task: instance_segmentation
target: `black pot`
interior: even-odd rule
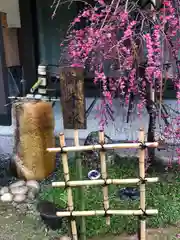
[[[54,203],[47,201],[40,201],[37,206],[37,210],[39,211],[40,215],[41,218],[45,225],[49,228],[53,230],[56,230],[61,228],[62,227],[62,223],[63,217],[58,217],[56,214],[56,212],[61,211],[66,211],[66,209],[58,208]]]

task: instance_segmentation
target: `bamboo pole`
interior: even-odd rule
[[[91,210],[89,211],[74,211],[56,212],[57,216],[62,217],[67,217],[72,215],[73,216],[98,216],[106,214],[104,210]],[[107,214],[112,215],[122,215],[126,216],[131,215],[140,216],[138,215],[143,215],[143,211],[141,210],[107,210]],[[158,210],[156,209],[149,209],[145,211],[147,215],[153,215],[158,214]]]
[[[63,151],[68,152],[86,151],[93,150],[98,150],[102,149],[102,146],[99,144],[95,145],[91,145],[81,146],[74,146],[64,147],[63,146]],[[139,143],[120,143],[116,144],[105,144],[103,145],[104,149],[126,149],[128,148],[137,149],[141,148],[141,144]],[[158,142],[148,142],[144,144],[147,146],[145,147],[154,148],[158,147]],[[61,147],[56,147],[58,148],[47,148],[47,151],[52,152],[60,152],[62,149]]]
[[[62,160],[64,175],[65,183],[68,184],[66,183],[70,180],[69,171],[68,160],[67,153],[62,153]],[[73,211],[74,207],[73,201],[72,190],[69,186],[67,189],[68,199],[68,209],[70,212],[71,213]],[[73,240],[78,240],[77,233],[76,223],[75,220],[71,219],[71,224],[72,234]],[[65,143],[64,134],[60,134],[59,141],[60,139],[60,146],[63,147],[65,146]]]
[[[53,101],[58,102],[61,100],[58,98],[53,98],[55,97],[49,98],[39,94],[33,95],[34,94],[30,94],[28,95],[23,97],[9,96],[8,99],[21,100],[33,99],[37,100],[35,99],[39,100],[40,97],[40,100],[49,101]]]
[[[91,186],[104,185],[105,181],[103,179],[99,179],[97,180],[92,180],[74,181],[68,181],[68,186],[72,187],[85,186]],[[113,184],[113,185],[130,184],[138,184],[140,180],[137,178],[133,178],[135,179],[107,179],[106,182],[107,185]],[[52,185],[52,187],[64,187],[66,186],[65,182],[53,182]],[[158,178],[156,177],[152,178],[145,178],[146,182],[151,183],[153,183],[158,182]]]
[[[84,189],[83,185],[80,185],[80,186],[77,193],[76,198],[78,205],[78,209],[80,209],[82,211],[86,210],[85,209],[84,193]],[[80,156],[78,151],[76,154],[76,172],[77,178],[81,180],[81,182],[83,178],[82,163],[81,157]],[[80,233],[80,239],[82,240],[86,240],[86,221],[84,216],[81,216],[80,219],[79,223]],[[75,146],[79,146],[79,141],[78,130],[74,130],[74,142]]]
[[[104,181],[105,182],[107,178],[106,160],[106,158],[105,151],[101,150],[103,151],[100,151],[100,156],[101,170],[101,174]],[[103,187],[103,196],[104,200],[103,202],[105,211],[107,211],[109,208],[109,202],[108,191],[108,187],[109,186],[105,185]],[[103,145],[104,145],[104,133],[105,132],[101,131],[99,133],[99,143]],[[110,225],[110,216],[106,216],[106,224],[109,225]]]
[[[143,148],[142,147],[139,151],[139,175],[141,179],[144,179],[145,177],[145,149]],[[140,182],[140,207],[145,213],[145,183]],[[141,218],[140,223],[140,240],[146,240],[146,220],[142,220]],[[142,129],[140,129],[139,136],[139,141],[143,143],[144,145],[144,130]]]

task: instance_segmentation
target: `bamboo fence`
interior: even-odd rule
[[[109,225],[110,223],[110,215],[134,215],[139,217],[140,228],[139,235],[139,240],[146,240],[146,216],[151,215],[158,214],[158,210],[154,209],[146,209],[145,198],[146,200],[145,191],[145,183],[154,183],[158,181],[158,177],[150,178],[145,178],[145,149],[148,147],[154,148],[158,147],[158,142],[149,142],[145,143],[144,140],[145,138],[143,129],[139,129],[139,142],[135,143],[124,143],[108,144],[104,144],[104,132],[100,131],[99,134],[99,144],[95,145],[81,146],[79,144],[78,134],[78,130],[75,130],[74,137],[75,146],[69,147],[65,146],[64,134],[60,134],[60,147],[46,149],[50,152],[61,152],[64,175],[64,182],[53,182],[52,185],[54,187],[66,187],[68,196],[68,210],[63,212],[56,212],[57,216],[62,217],[70,217],[71,221],[71,225],[72,235],[73,240],[77,240],[78,238],[75,217],[81,217],[81,226],[80,226],[83,236],[80,236],[81,240],[85,240],[86,238],[85,233],[86,229],[84,217],[89,216],[95,216],[104,215],[106,218],[106,224]],[[130,148],[139,149],[139,178],[125,179],[111,179],[107,177],[106,159],[105,154],[105,150],[112,149],[122,149],[124,148]],[[70,181],[68,161],[68,152],[73,152],[88,151],[90,150],[100,150],[101,173],[102,179],[94,180],[82,180],[82,169],[78,171],[78,175],[77,177],[81,180]],[[140,208],[137,210],[111,210],[110,207],[108,193],[108,185],[113,184],[113,185],[130,184],[134,184],[139,184],[140,192]],[[104,210],[91,210],[85,211],[84,208],[83,190],[83,186],[96,186],[98,185],[102,185]],[[72,187],[79,187],[80,191],[79,193],[81,197],[80,200],[81,211],[74,211],[74,208],[72,192]],[[78,163],[77,166],[79,168],[83,168],[78,156],[79,165]]]

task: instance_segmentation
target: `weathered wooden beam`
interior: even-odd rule
[[[86,127],[85,107],[84,86],[84,69],[82,68],[74,67],[65,67],[61,69],[60,76],[61,99],[61,101],[63,116],[64,128],[67,129],[85,129]]]

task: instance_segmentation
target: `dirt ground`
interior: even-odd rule
[[[16,209],[10,205],[0,203],[0,240],[51,240],[56,239],[62,235],[59,233],[51,231],[47,234],[45,230],[45,227],[41,221],[36,217],[30,214],[24,214],[22,211],[20,212]],[[180,233],[180,225],[175,227],[168,228],[166,229],[162,229],[148,230],[147,236],[147,240],[178,240],[177,234]],[[107,236],[102,238],[99,237],[91,239],[92,240],[133,240],[138,239],[134,236]]]

